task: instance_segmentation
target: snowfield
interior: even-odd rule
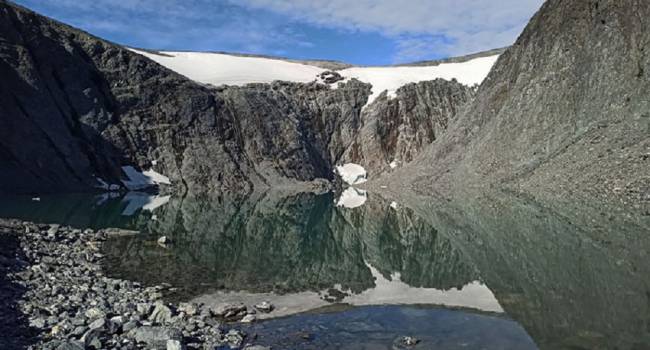
[[[447,80],[455,79],[462,84],[469,86],[480,84],[485,78],[498,58],[498,56],[491,56],[475,59],[461,63],[446,63],[435,66],[427,66],[409,67],[405,66],[395,67],[352,67],[338,72],[346,78],[354,78],[372,85],[372,93],[366,105],[371,104],[382,92],[387,91],[388,97],[395,97],[398,89],[406,84],[432,80],[440,78]]]
[[[195,81],[216,86],[223,85],[235,85],[239,86],[251,83],[268,83],[277,80],[296,82],[310,82],[316,80],[316,76],[325,70],[314,66],[274,59],[254,57],[245,57],[223,54],[199,52],[164,52],[160,55],[132,49],[134,51],[162,65]]]
[[[185,52],[161,51],[157,54],[134,49],[131,50],[148,58],[197,82],[218,86],[223,85],[235,85],[239,86],[251,83],[269,83],[276,80],[295,82],[310,82],[318,80],[317,75],[327,70],[319,67],[277,59],[257,57],[246,57],[224,54],[201,52]],[[473,59],[460,63],[445,63],[433,66],[419,66],[353,67],[337,71],[347,80],[354,78],[372,85],[372,93],[366,105],[372,103],[382,92],[387,91],[389,97],[394,97],[397,89],[407,84],[440,78],[448,80],[455,79],[461,83],[470,86],[481,83],[485,78],[498,58],[498,55]]]

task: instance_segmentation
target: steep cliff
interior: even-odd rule
[[[0,95],[0,192],[88,191],[98,185],[95,176],[117,185],[124,176],[120,167],[129,164],[145,170],[152,167],[171,178],[173,184],[196,191],[249,190],[256,185],[268,185],[286,178],[302,181],[333,177],[329,151],[342,153],[341,137],[351,133],[369,93],[369,86],[351,80],[337,91],[317,84],[271,84],[216,90],[198,84],[130,51],[6,2],[0,2],[0,72],[3,78]]]
[[[333,170],[336,164],[359,162],[374,176],[391,169],[390,164],[407,163],[424,147],[439,137],[464,103],[471,99],[474,90],[457,82],[440,79],[409,84],[397,89],[393,98],[386,94],[369,102],[369,97],[380,89],[353,78],[360,70],[351,69],[348,79],[333,86],[303,77],[302,82],[278,82],[216,87],[189,79],[156,63],[147,57],[163,57],[161,53],[137,52],[100,39],[5,1],[0,1],[0,72],[4,80],[0,90],[0,193],[82,192],[95,190],[103,184],[121,186],[130,176],[122,167],[131,166],[140,171],[151,170],[169,177],[175,191],[205,192],[250,191],[255,188],[295,185],[317,186],[336,179]],[[442,75],[458,74],[468,81],[477,80],[476,73],[465,73],[463,66],[455,65],[449,73],[441,68],[412,67]],[[490,68],[493,57],[478,63],[478,75]],[[301,73],[322,70],[317,67],[303,66]]]
[[[455,118],[461,106],[471,100],[474,94],[474,89],[455,81],[437,80],[408,84],[398,89],[394,98],[389,97],[385,91],[376,100],[364,109],[361,115],[362,125],[342,158],[347,162],[363,164],[373,177],[382,173],[411,162],[420,151],[437,139],[446,131],[449,122]]]
[[[448,132],[417,161],[417,166],[405,170],[403,175],[415,174],[416,189],[427,193],[450,187],[481,186],[508,183],[534,193],[578,194],[638,203],[650,201],[650,127],[648,91],[650,87],[649,69],[650,59],[646,53],[650,39],[650,2],[634,0],[576,1],[564,0],[549,0],[535,16],[515,44],[502,55],[479,90],[475,99],[450,125]]]

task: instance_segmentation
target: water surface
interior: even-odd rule
[[[0,216],[43,222],[54,222],[85,228],[119,227],[141,233],[112,237],[104,246],[106,274],[149,284],[169,283],[177,289],[170,297],[178,301],[195,301],[212,304],[228,301],[243,301],[250,305],[267,299],[277,306],[270,319],[245,327],[246,333],[258,335],[258,343],[298,349],[357,348],[377,349],[394,348],[396,338],[407,334],[423,340],[416,348],[427,349],[644,349],[650,347],[650,267],[648,260],[650,223],[647,217],[636,217],[581,205],[547,205],[503,194],[448,201],[415,201],[413,206],[358,191],[364,198],[346,202],[330,194],[257,194],[241,197],[172,197],[133,193],[126,196],[67,196],[0,199]],[[160,247],[155,241],[164,234],[174,241],[169,247]]]

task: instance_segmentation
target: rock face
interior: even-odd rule
[[[429,192],[431,188],[464,179],[463,183],[480,185],[510,182],[532,192],[588,193],[593,197],[614,197],[626,201],[648,201],[650,197],[650,156],[650,100],[647,93],[650,87],[650,58],[646,53],[650,39],[650,3],[638,0],[575,1],[563,0],[548,0],[536,15],[514,45],[504,53],[480,88],[474,101],[461,113],[445,135],[418,161],[418,165],[403,174],[415,173],[419,191]]]
[[[332,180],[334,164],[348,160],[367,160],[370,172],[382,172],[386,167],[386,160],[396,157],[407,160],[425,144],[436,138],[460,103],[467,99],[469,92],[458,84],[440,81],[404,87],[395,100],[381,99],[362,114],[372,86],[353,80],[341,84],[335,89],[316,83],[293,83],[251,84],[244,87],[208,87],[194,82],[128,50],[4,1],[0,1],[0,70],[3,80],[0,91],[0,193],[90,191],[99,185],[96,176],[113,185],[125,178],[120,167],[130,165],[142,170],[152,169],[169,177],[176,190],[198,192],[249,191],[254,188],[309,182],[319,179]]]
[[[344,158],[347,162],[362,164],[374,175],[381,173],[412,161],[416,154],[441,136],[446,130],[448,124],[457,114],[461,106],[472,99],[474,93],[474,89],[454,81],[448,81],[441,79],[408,84],[397,90],[395,98],[389,98],[385,92],[380,96],[362,112],[362,120],[363,124],[351,145],[347,148]]]

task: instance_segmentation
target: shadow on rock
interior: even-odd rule
[[[25,288],[11,279],[11,275],[23,270],[27,267],[26,259],[21,250],[17,234],[13,228],[7,227],[0,227],[0,301],[0,335],[0,349],[24,349],[36,343],[36,333],[34,329],[29,327],[29,321],[23,313],[19,310],[18,302],[26,292]]]

